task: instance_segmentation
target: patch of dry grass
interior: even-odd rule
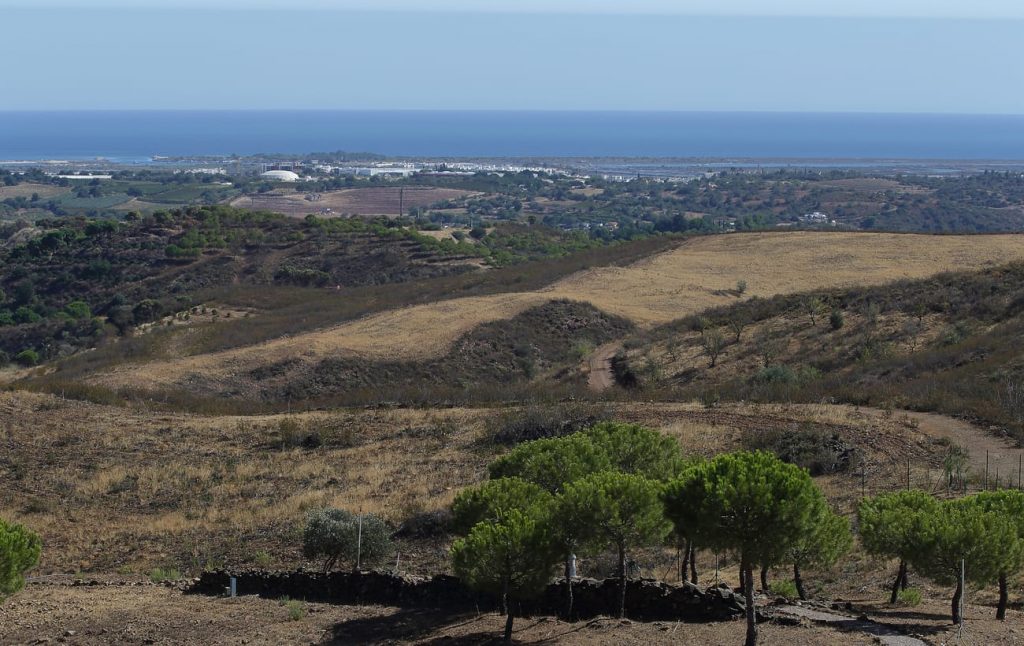
[[[765,297],[814,289],[880,284],[901,279],[926,277],[942,271],[976,269],[1024,258],[1024,235],[954,236],[812,232],[789,232],[711,236],[694,239],[679,247],[625,267],[604,267],[578,272],[540,290],[450,300],[387,311],[337,326],[218,353],[124,368],[95,377],[97,382],[110,386],[128,385],[150,389],[168,386],[194,372],[223,379],[238,378],[257,366],[297,357],[315,360],[338,354],[361,356],[370,359],[420,359],[442,355],[458,337],[482,323],[511,317],[545,301],[562,298],[589,302],[603,311],[628,318],[641,326],[652,326],[737,300],[736,281],[747,281],[747,296]]]

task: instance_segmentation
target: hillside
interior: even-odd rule
[[[552,300],[565,299],[588,303],[599,310],[647,329],[711,307],[731,304],[749,296],[765,297],[814,289],[885,283],[902,278],[918,278],[951,269],[972,269],[1024,258],[1024,237],[1010,235],[966,237],[808,232],[790,232],[701,237],[628,265],[585,269],[537,289],[517,291],[514,286],[500,294],[448,299],[372,314],[344,324],[274,339],[257,345],[114,368],[89,378],[90,382],[113,388],[139,388],[153,391],[202,390],[197,384],[231,381],[243,393],[256,370],[299,360],[306,364],[348,357],[363,362],[425,361],[438,359],[449,352],[456,340],[482,324],[505,319]],[[741,280],[747,283],[742,295],[736,287]]]
[[[750,299],[730,307],[714,309],[647,332],[625,341],[625,348],[613,362],[620,382],[665,396],[777,401],[839,400],[861,404],[933,410],[973,417],[1007,430],[1024,441],[1024,398],[1021,384],[1024,377],[1024,264],[1019,263],[973,272],[946,273],[922,280],[897,282],[883,287],[826,290],[769,299]],[[712,366],[709,349],[720,338],[721,349]]]

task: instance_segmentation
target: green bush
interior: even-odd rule
[[[520,411],[513,411],[487,423],[489,434],[493,441],[500,444],[513,445],[538,439],[568,435],[608,419],[608,412],[603,407],[581,404],[561,404],[554,406],[534,405]]]
[[[772,581],[769,586],[772,594],[777,597],[782,597],[788,599],[797,599],[799,595],[795,583],[789,580],[779,580],[777,581]]]
[[[922,595],[920,590],[916,588],[905,588],[907,589],[900,590],[897,595],[897,603],[900,605],[913,607],[919,605],[922,600]]]
[[[41,552],[41,541],[38,535],[21,525],[8,523],[0,519],[0,602],[24,588],[25,581],[24,576],[26,572],[38,564]]]
[[[20,365],[27,367],[35,366],[39,363],[40,357],[36,351],[31,349],[27,349],[18,353],[15,357],[15,361]]]
[[[152,569],[149,575],[150,580],[154,583],[160,583],[168,581],[175,581],[181,579],[181,574],[179,570],[175,568],[167,568],[157,567]]]
[[[837,434],[811,428],[800,429],[778,429],[749,432],[743,438],[744,448],[752,450],[766,450],[785,462],[805,468],[814,476],[847,471],[855,462],[856,450]]]
[[[842,311],[840,310],[836,309],[831,312],[829,320],[831,328],[834,330],[838,330],[842,328],[845,323],[845,319]]]
[[[287,611],[289,620],[293,621],[297,621],[303,618],[306,614],[305,604],[298,600],[292,600],[284,597],[281,601],[281,605],[285,607]]]
[[[308,514],[303,534],[303,554],[308,560],[324,559],[324,571],[330,571],[340,560],[350,564],[355,568],[380,563],[394,552],[390,537],[391,532],[383,520],[377,515],[367,514],[360,517],[347,511],[333,508],[320,508],[312,511]]]

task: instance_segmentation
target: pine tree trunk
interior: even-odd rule
[[[741,562],[739,570],[739,583],[738,587],[739,591],[744,592],[747,588],[746,581],[746,577],[747,569],[745,563]]]
[[[794,583],[800,600],[806,600],[806,594],[804,588],[799,564],[794,563],[793,569],[794,575]]]
[[[510,611],[506,617],[504,632],[504,642],[511,642],[512,638],[512,634],[513,624],[514,618]]]
[[[904,562],[901,567],[901,579],[900,584],[901,590],[906,590],[908,587],[908,565]]]
[[[753,585],[749,583],[752,579],[752,568],[750,564],[744,561],[743,570],[744,574],[744,578],[748,583],[744,589],[744,593],[746,608],[746,616],[747,628],[746,633],[745,646],[756,646],[757,640],[756,612],[754,602],[754,596]]]
[[[962,581],[960,580],[958,575],[957,585],[955,591],[952,601],[952,619],[954,624],[962,624],[962,617],[960,613],[960,603],[963,592],[963,588]]]
[[[691,550],[690,545],[690,541],[684,541],[683,552],[682,550],[683,555],[681,561],[679,572],[680,583],[686,583],[688,576],[688,571],[690,560]]]
[[[894,581],[891,592],[890,600],[890,604],[894,604],[897,602],[899,590],[905,573],[906,563],[901,559],[898,572]]]
[[[1008,603],[1008,582],[1006,573],[1001,573],[999,576],[999,602],[998,602],[996,618],[999,620],[1005,620],[1006,610]]]
[[[761,587],[762,591],[767,592],[769,589],[768,582],[767,578],[768,570],[767,566],[762,566],[760,572],[760,577]]]
[[[571,562],[572,556],[571,554],[566,558],[565,567],[565,576],[567,591],[567,606],[565,619],[571,621],[572,617],[574,600],[573,591],[573,583],[571,575]]]
[[[698,577],[698,573],[696,563],[696,550],[695,546],[691,542],[690,549],[690,567],[691,583],[697,585],[699,581]]]
[[[620,594],[618,616],[620,619],[625,617],[625,602],[627,581],[626,577],[625,558],[625,547],[621,543],[618,547],[618,555],[619,559],[618,566],[618,571],[620,582]]]

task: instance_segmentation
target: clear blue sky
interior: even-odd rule
[[[871,0],[836,2],[821,0],[203,0],[0,0],[0,54],[6,65],[0,80],[0,109],[234,109],[243,108],[641,110],[741,110],[984,113],[1024,114],[1024,0]]]

